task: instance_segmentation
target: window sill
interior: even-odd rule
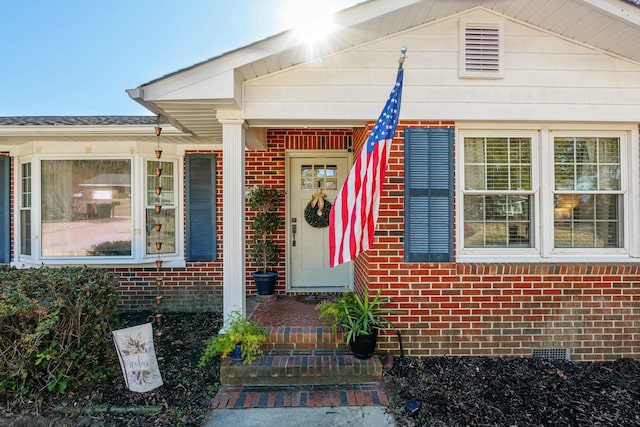
[[[93,260],[85,258],[84,260],[72,259],[41,260],[37,262],[32,260],[27,260],[13,261],[10,265],[16,268],[28,268],[44,266],[69,266],[108,267],[120,268],[124,267],[139,268],[157,268],[155,259],[133,260],[117,260],[113,259]],[[182,268],[186,267],[186,263],[184,259],[163,259],[162,268]]]
[[[640,262],[640,258],[631,256],[626,254],[558,254],[547,257],[543,257],[539,255],[525,255],[498,253],[493,254],[471,255],[466,254],[464,255],[458,254],[456,257],[456,263],[583,263],[587,262],[592,263],[636,263]]]

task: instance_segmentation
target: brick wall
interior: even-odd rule
[[[285,175],[285,150],[310,150],[314,151],[348,149],[351,145],[353,131],[349,129],[272,129],[267,132],[267,149],[247,151],[245,156],[246,172],[246,187],[265,186],[280,189],[284,198],[286,184]],[[276,234],[275,241],[282,249],[282,260],[276,269],[279,273],[275,293],[282,294],[286,292],[285,262],[285,229],[284,227]],[[256,267],[249,264],[247,268],[247,294],[255,294],[256,289],[251,276],[252,272],[256,271]],[[256,214],[247,207],[247,252],[254,236],[249,226]],[[278,213],[284,220],[285,216],[285,202],[283,197],[281,208]]]
[[[266,150],[255,150],[247,151],[245,155],[245,172],[247,188],[261,186],[278,189],[282,195],[282,202],[278,213],[284,220],[285,214],[285,152],[286,132],[271,131],[267,132],[267,142],[268,146]],[[286,285],[285,270],[285,230],[283,226],[274,237],[274,241],[281,247],[281,262],[273,269],[279,272],[276,287],[276,293],[284,293]],[[248,263],[246,270],[246,288],[248,294],[255,294],[256,290],[251,273],[256,272],[256,268],[247,255]],[[256,214],[247,206],[246,218],[247,238],[246,252],[248,253],[254,235],[250,227]]]
[[[222,151],[190,151],[185,154],[195,154],[216,153],[216,212],[217,260],[212,262],[188,262],[185,268],[164,268],[160,270],[153,268],[122,267],[110,269],[117,274],[120,279],[121,306],[122,310],[133,311],[144,309],[157,310],[156,303],[156,296],[163,296],[159,311],[222,311],[223,273],[222,218]]]
[[[379,223],[372,248],[356,261],[356,284],[361,287],[364,283],[374,292],[382,287],[385,295],[393,298],[393,308],[400,310],[400,314],[392,317],[401,333],[405,354],[419,356],[444,355],[501,356],[530,356],[532,348],[568,348],[572,360],[605,360],[623,357],[640,358],[640,264],[473,264],[451,263],[442,264],[410,263],[403,262],[403,141],[400,137],[406,122],[398,129],[392,150],[387,177],[381,200]],[[386,329],[379,338],[379,350],[398,353],[399,345],[396,332]],[[448,127],[454,123],[416,122],[410,126]]]
[[[640,358],[640,264],[449,264],[404,263],[403,258],[403,228],[404,157],[402,132],[406,126],[452,127],[454,122],[403,122],[396,134],[381,200],[379,223],[372,248],[354,261],[354,286],[360,290],[367,286],[373,292],[382,287],[385,295],[393,297],[395,306],[402,314],[392,317],[402,337],[405,354],[419,356],[443,355],[530,356],[532,348],[568,348],[573,360],[604,360],[622,357]],[[216,187],[218,260],[214,262],[190,263],[184,268],[118,268],[113,270],[120,276],[124,310],[155,309],[156,295],[163,296],[162,311],[222,310],[222,265],[224,258],[222,243],[222,155],[218,151]],[[268,150],[247,151],[247,186],[266,185],[285,190],[285,149],[339,149],[354,146],[356,156],[368,134],[369,128],[353,130],[295,129],[269,130],[268,135]],[[384,330],[379,338],[379,350],[399,354],[398,336],[393,330]],[[284,261],[282,257],[277,293],[285,292]],[[254,267],[247,267],[247,294],[256,293],[250,275]],[[277,241],[284,246],[284,228],[278,235]],[[247,228],[254,213],[247,211]],[[283,203],[280,214],[285,216]],[[162,286],[155,285],[160,277]]]

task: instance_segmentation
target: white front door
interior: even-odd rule
[[[332,204],[349,171],[350,161],[350,153],[342,152],[322,152],[315,156],[308,152],[288,153],[288,182],[287,186],[288,208],[287,222],[288,266],[287,282],[289,291],[310,292],[339,292],[352,289],[352,263],[345,263],[333,268],[329,268],[329,226],[323,227],[313,219],[314,227],[305,217],[305,212],[314,195],[317,195],[319,191],[326,196],[325,200]]]

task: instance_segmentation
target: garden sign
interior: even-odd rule
[[[129,328],[113,331],[113,337],[126,384],[130,391],[139,392],[144,392],[153,390],[163,384],[154,350],[152,324],[148,323]]]

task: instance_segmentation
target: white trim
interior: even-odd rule
[[[244,121],[240,119],[221,120],[223,131],[222,209],[223,243],[223,315],[226,323],[234,310],[239,310],[242,315],[246,315],[246,260],[245,248],[246,244],[245,215],[245,132],[243,128]]]
[[[640,135],[638,131],[638,125],[630,132],[630,153],[627,157],[629,172],[628,176],[629,190],[626,199],[628,203],[627,209],[630,214],[626,226],[626,236],[630,236],[629,247],[629,253],[631,257],[636,258],[640,260],[640,238],[638,238],[638,230],[640,227],[640,189],[633,186],[640,186]]]

